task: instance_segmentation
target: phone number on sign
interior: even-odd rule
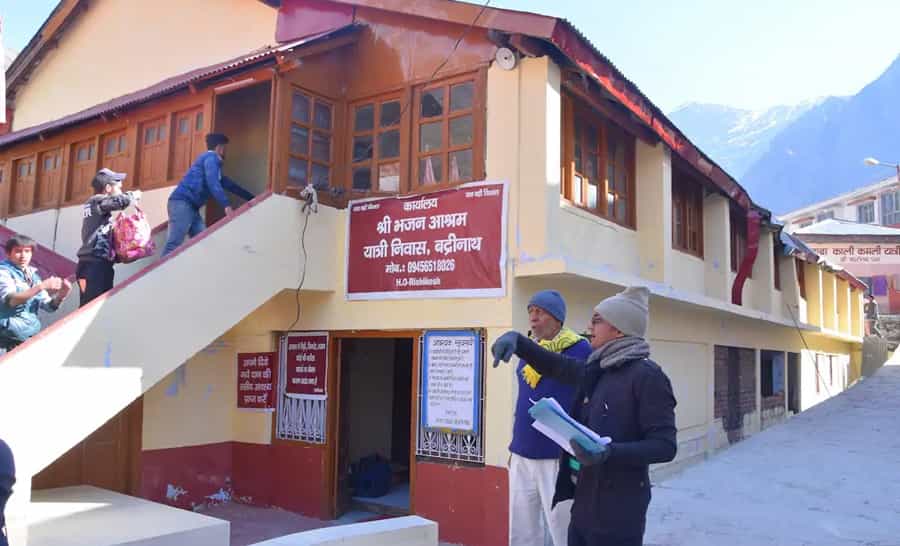
[[[407,263],[406,272],[409,273],[420,273],[443,272],[453,272],[455,269],[455,259],[441,259],[439,260],[430,260],[412,261]]]

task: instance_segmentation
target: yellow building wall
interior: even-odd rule
[[[678,290],[690,292],[700,295],[705,294],[705,283],[707,267],[705,261],[699,258],[679,251],[673,251],[671,260],[672,268],[671,282],[672,286]]]
[[[59,46],[48,53],[16,96],[13,130],[18,130],[61,117],[146,87],[173,76],[236,57],[274,42],[277,9],[255,0],[156,0],[150,3],[119,0],[91,0],[89,9],[75,20],[62,37]]]

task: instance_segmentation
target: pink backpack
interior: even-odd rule
[[[135,212],[131,214],[120,213],[113,223],[113,240],[115,253],[119,262],[128,263],[147,257],[152,256],[155,250],[155,246],[151,236],[152,229],[143,211],[139,206],[135,206]]]

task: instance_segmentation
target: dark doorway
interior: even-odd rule
[[[340,405],[339,442],[337,460],[337,517],[349,510],[360,510],[377,514],[398,515],[408,514],[410,510],[411,420],[413,388],[413,338],[346,338],[340,340]]]
[[[788,410],[792,413],[799,413],[801,410],[801,385],[800,362],[800,354],[796,353],[787,353],[788,379],[787,383],[788,401]]]

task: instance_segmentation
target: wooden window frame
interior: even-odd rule
[[[385,93],[353,101],[348,105],[347,118],[347,158],[344,176],[346,183],[345,190],[354,197],[374,195],[391,195],[407,192],[410,187],[410,122],[411,114],[409,106],[411,100],[409,90],[403,89],[397,91]],[[399,131],[399,152],[396,157],[388,158],[380,157],[380,136],[394,130]],[[398,182],[396,191],[383,190],[379,184],[381,167],[391,163],[398,163]],[[400,118],[396,124],[381,128],[380,122],[383,105],[395,101],[400,103]],[[356,110],[367,105],[373,106],[373,126],[371,130],[357,130],[355,126],[356,120]],[[357,137],[368,137],[372,138],[372,156],[365,160],[354,162],[355,141]],[[369,189],[354,188],[354,174],[356,169],[370,168]]]
[[[313,184],[317,190],[328,193],[331,188],[338,187],[336,183],[337,128],[339,101],[310,91],[297,85],[291,84],[288,89],[287,150],[287,160],[285,176],[285,185],[286,191],[299,191],[306,185]],[[329,159],[327,163],[313,157],[314,133],[327,134],[329,145]],[[295,94],[301,94],[309,99],[309,117],[307,121],[295,119],[293,115],[293,103]],[[306,129],[307,133],[306,154],[296,153],[291,149],[291,135],[295,126]],[[305,162],[306,166],[306,180],[304,184],[294,183],[290,176],[290,165],[292,159]],[[330,125],[328,129],[316,127],[316,107],[318,103],[327,104],[330,109]],[[312,179],[312,173],[314,165],[324,166],[328,168],[328,187],[315,186]]]
[[[780,261],[778,249],[779,249],[777,234],[773,236],[773,285],[775,290],[782,291],[780,269]]]
[[[11,172],[10,212],[19,215],[29,214],[35,210],[35,200],[37,180],[37,168],[38,154],[34,153],[15,158],[11,162],[12,167]],[[21,195],[17,186],[22,183],[22,178],[26,178],[26,182],[32,184],[30,191],[28,192],[28,203],[21,207],[19,206]],[[26,176],[21,174],[22,168],[22,162],[26,162],[29,166]]]
[[[703,212],[704,192],[703,185],[679,170],[673,168],[672,191],[672,248],[701,259],[704,259],[703,232]],[[679,214],[683,225],[678,224]]]
[[[41,150],[37,155],[38,159],[36,167],[35,188],[35,210],[43,210],[58,207],[61,202],[62,194],[66,180],[64,153],[64,146]],[[57,180],[54,188],[48,184],[47,172],[55,173]],[[53,168],[47,168],[47,162],[49,158],[53,158]],[[45,199],[45,194],[48,190],[52,192],[49,199]]]
[[[805,262],[799,259],[800,258],[795,258],[795,265],[797,273],[797,280],[799,288],[799,296],[805,300],[807,296],[806,295],[805,270]]]
[[[420,191],[434,191],[484,179],[486,108],[486,70],[477,70],[414,86],[412,109],[409,121],[412,125],[411,137],[407,162],[410,166],[409,191],[413,193]],[[472,158],[472,172],[470,178],[450,181],[451,166],[450,161],[451,154],[471,150]],[[469,144],[453,146],[450,142],[450,125],[453,120],[465,117],[472,116],[472,140]],[[421,126],[439,121],[442,123],[441,149],[424,152],[420,151]],[[439,88],[445,89],[442,103],[443,111],[441,115],[425,118],[420,117],[422,98],[425,93]],[[472,82],[473,92],[471,107],[450,112],[451,87]],[[420,183],[420,162],[423,158],[441,156],[441,180],[432,184]]]
[[[135,148],[137,156],[136,169],[135,167],[137,184],[142,190],[158,189],[168,185],[169,173],[168,163],[171,152],[172,137],[171,132],[171,113],[165,113],[142,120],[137,125],[137,135]],[[158,178],[147,178],[143,171],[145,163],[148,159],[147,154],[158,153],[163,163]],[[148,130],[155,130],[155,137],[151,142],[147,142]],[[166,134],[162,137],[158,136],[160,130],[164,130]],[[153,149],[160,147],[161,151]]]
[[[199,155],[206,151],[205,140],[206,129],[205,108],[204,104],[197,104],[171,112],[171,125],[169,129],[169,155],[167,165],[167,179],[172,180],[179,178],[185,174]],[[184,165],[176,165],[176,149],[181,139],[179,122],[187,116],[188,126],[188,134],[186,138],[188,142],[188,150]]]
[[[89,198],[93,191],[89,179],[83,189],[79,191],[74,187],[76,174],[76,170],[82,167],[88,168],[88,172],[96,173],[99,169],[98,164],[100,157],[100,138],[96,136],[73,142],[69,145],[69,155],[70,159],[67,171],[67,178],[65,184],[63,203],[71,204],[85,200]],[[88,158],[83,160],[79,160],[79,153],[85,148],[87,148]]]
[[[560,188],[561,197],[570,204],[628,229],[636,230],[636,202],[637,198],[636,183],[636,143],[637,137],[594,109],[587,103],[566,91],[563,95],[562,152],[562,182]],[[627,199],[626,217],[623,221],[610,214],[608,199],[609,195],[613,195],[613,208],[621,192],[614,190],[610,192],[608,151],[611,132],[625,140],[625,167],[627,180],[623,199]],[[576,170],[576,149],[580,148],[582,157],[580,163],[585,164],[584,157],[596,155],[587,151],[584,143],[576,143],[576,119],[587,121],[599,130],[597,157],[599,179],[597,184],[591,184],[590,178]],[[590,186],[597,185],[597,206],[593,208],[587,205]],[[580,200],[574,197],[574,189],[576,183],[581,183]]]

